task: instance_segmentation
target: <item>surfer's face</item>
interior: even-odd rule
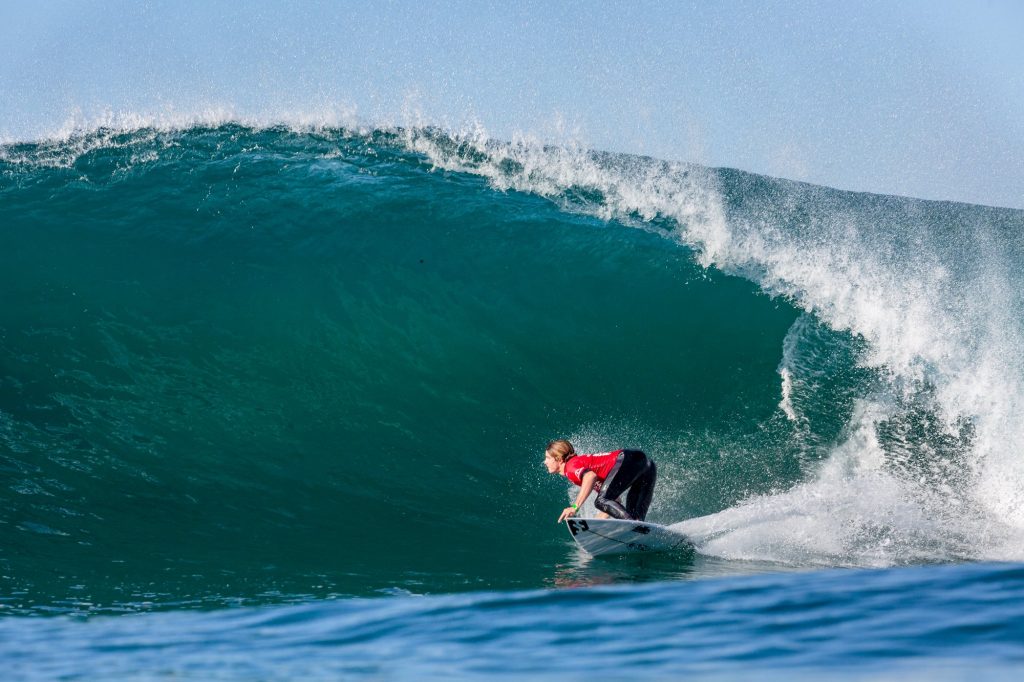
[[[544,463],[549,473],[553,474],[559,472],[560,463],[549,453],[545,451]]]

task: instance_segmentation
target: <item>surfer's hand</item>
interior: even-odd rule
[[[576,514],[576,510],[571,506],[565,508],[559,517],[558,522],[560,523],[567,518]]]

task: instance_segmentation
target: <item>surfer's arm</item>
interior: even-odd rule
[[[594,488],[597,481],[597,476],[593,471],[588,471],[582,475],[580,491],[573,506],[566,507],[559,518],[558,523],[567,518],[576,514],[579,507],[583,507],[582,506]]]

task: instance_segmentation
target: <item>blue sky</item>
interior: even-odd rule
[[[214,110],[263,119],[330,120],[339,112],[353,112],[365,122],[406,123],[412,111],[422,121],[459,127],[475,120],[497,138],[523,133],[559,142],[572,138],[593,147],[731,167],[850,189],[1024,208],[1024,2],[801,2],[373,2],[142,2],[125,0],[30,2],[10,0],[0,4],[0,139],[30,139],[54,134],[72,120],[89,126],[106,111],[139,116],[191,115]]]

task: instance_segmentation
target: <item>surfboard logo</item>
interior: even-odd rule
[[[586,520],[578,520],[568,519],[567,522],[570,532],[574,537],[578,532],[590,530]]]

